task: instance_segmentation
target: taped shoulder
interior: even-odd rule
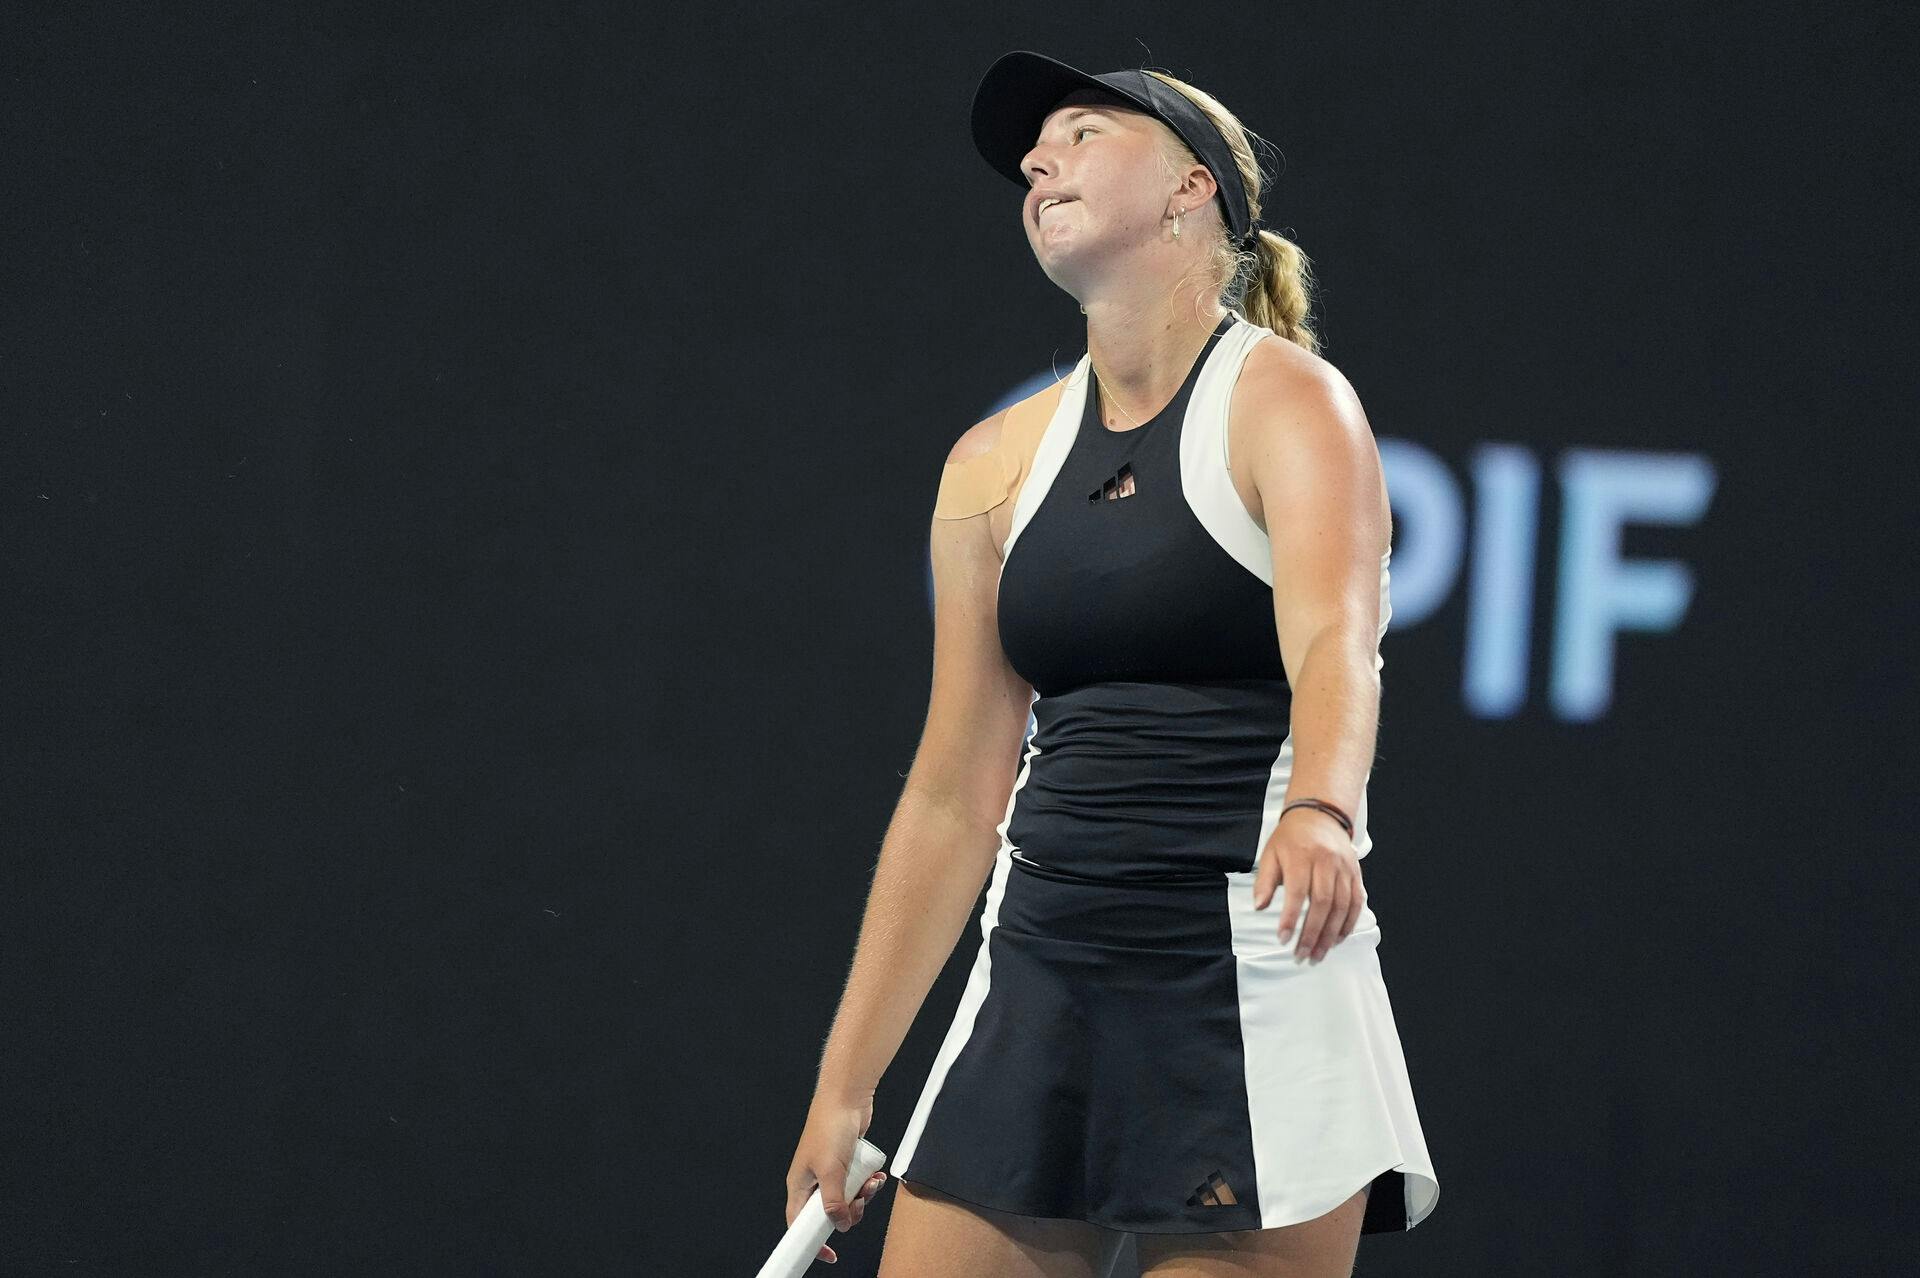
[[[937,518],[950,519],[966,518],[989,511],[1004,501],[1009,491],[1009,483],[1002,464],[1002,448],[997,444],[991,450],[944,466],[933,512]]]
[[[989,511],[1018,494],[1065,390],[1064,383],[1058,383],[1006,409],[995,445],[986,452],[945,466],[934,514],[941,518],[963,518]]]

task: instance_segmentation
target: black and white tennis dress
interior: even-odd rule
[[[1268,542],[1229,479],[1226,432],[1230,394],[1251,346],[1272,331],[1229,311],[1169,406],[1142,427],[1110,432],[1099,419],[1086,355],[1070,376],[1017,498],[998,588],[998,632],[1010,664],[1035,688],[1035,722],[1002,824],[971,976],[890,1168],[893,1175],[989,1208],[1150,1234],[1274,1229],[1318,1217],[1370,1185],[1363,1233],[1410,1229],[1432,1211],[1439,1196],[1378,958],[1381,930],[1371,907],[1319,964],[1299,963],[1277,937],[1284,887],[1264,912],[1252,908],[1256,858],[1277,821],[1291,771],[1290,694],[1276,636]],[[1379,633],[1388,628],[1388,553],[1381,558]],[[1357,854],[1369,853],[1364,792],[1354,817]]]

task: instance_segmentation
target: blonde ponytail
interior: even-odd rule
[[[1250,322],[1267,328],[1311,352],[1319,352],[1319,338],[1310,325],[1314,282],[1309,258],[1299,246],[1273,230],[1261,229],[1254,246],[1239,251],[1229,242],[1227,229],[1221,222],[1211,257],[1222,305],[1239,310]],[[1144,71],[1186,96],[1216,127],[1229,146],[1247,192],[1250,215],[1260,219],[1263,178],[1246,128],[1213,96],[1162,71]],[[1182,162],[1200,162],[1171,129],[1165,130],[1166,145],[1178,149]]]

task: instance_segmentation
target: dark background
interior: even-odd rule
[[[1461,698],[1466,578],[1430,616],[1388,632],[1367,875],[1387,979],[1443,1193],[1428,1222],[1362,1242],[1360,1274],[1895,1273],[1909,1261],[1913,696],[1913,45],[1906,7],[1367,5],[1282,6],[593,6],[51,10],[6,19],[0,368],[6,1048],[0,1259],[14,1273],[752,1273],[783,1229],[783,1184],[883,833],[922,727],[930,667],[925,535],[940,464],[953,438],[1027,379],[1084,351],[1084,320],[1031,260],[1012,189],[972,152],[965,115],[977,77],[1006,48],[1036,48],[1093,70],[1152,64],[1213,91],[1286,156],[1266,214],[1315,260],[1324,353],[1355,384],[1378,437],[1427,449],[1470,491],[1470,459],[1489,440],[1523,446],[1543,469],[1528,699],[1512,716],[1482,718]],[[1606,714],[1572,722],[1547,701],[1562,451],[1650,449],[1709,457],[1717,490],[1696,524],[1626,529],[1623,554],[1686,563],[1693,596],[1675,629],[1619,635]],[[979,939],[972,924],[881,1088],[871,1138],[895,1149]],[[824,1271],[872,1274],[893,1187]]]

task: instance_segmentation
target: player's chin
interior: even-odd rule
[[[1059,260],[1072,254],[1085,245],[1085,238],[1080,227],[1044,228],[1028,231],[1029,243],[1037,257],[1044,261]]]

